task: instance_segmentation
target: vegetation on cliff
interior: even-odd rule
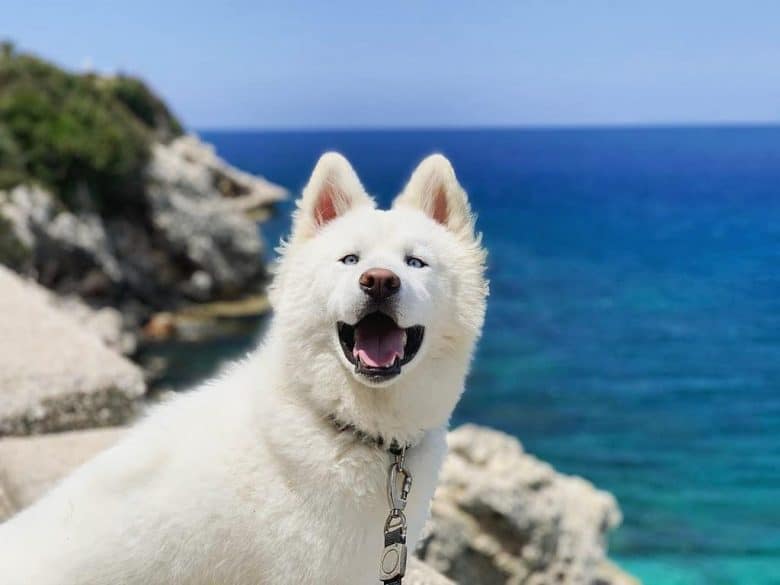
[[[0,49],[0,190],[28,182],[39,183],[54,192],[68,208],[91,205],[103,214],[118,212],[137,203],[142,186],[143,172],[150,157],[153,140],[167,141],[183,133],[181,125],[161,100],[140,80],[123,75],[111,76],[71,73],[34,56],[16,52],[11,43],[4,43]]]

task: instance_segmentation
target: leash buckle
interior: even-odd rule
[[[385,581],[390,581],[401,578],[405,575],[407,556],[407,548],[405,544],[401,543],[396,543],[385,546],[381,557],[380,568],[380,580]]]

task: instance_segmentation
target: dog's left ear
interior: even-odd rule
[[[466,193],[457,180],[453,167],[447,158],[440,154],[435,154],[429,156],[420,163],[413,173],[406,187],[393,203],[393,207],[413,207],[420,210],[433,219],[459,235],[474,237],[474,222]]]
[[[365,191],[356,173],[345,157],[335,152],[329,152],[322,155],[317,163],[297,205],[297,209],[294,215],[292,237],[293,241],[310,238],[320,229],[331,221],[353,209],[360,206],[375,206],[375,202]]]

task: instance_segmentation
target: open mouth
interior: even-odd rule
[[[400,328],[392,318],[381,312],[374,312],[367,315],[354,325],[338,322],[337,327],[340,344],[346,358],[355,367],[355,371],[377,381],[388,379],[399,374],[403,365],[409,363],[415,356],[420,348],[424,333],[424,327],[416,326],[405,328]]]

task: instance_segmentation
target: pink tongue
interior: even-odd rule
[[[370,367],[388,367],[392,365],[396,358],[403,359],[405,339],[405,331],[397,327],[373,327],[369,325],[357,326],[355,333],[355,342],[353,350],[354,357],[359,359],[366,365]]]

